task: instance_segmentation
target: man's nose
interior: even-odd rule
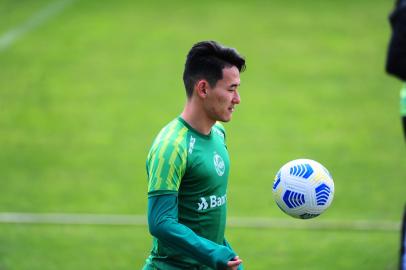
[[[235,90],[233,98],[233,103],[236,104],[240,104],[241,100],[240,96],[237,90],[236,92]]]

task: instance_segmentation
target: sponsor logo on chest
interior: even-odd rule
[[[205,210],[209,208],[214,208],[219,207],[225,204],[226,202],[226,195],[220,196],[212,195],[207,198],[206,200],[206,197],[202,197],[200,198],[200,202],[197,203],[198,207],[197,211],[198,210],[199,211]]]

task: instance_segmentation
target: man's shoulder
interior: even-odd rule
[[[158,134],[155,139],[153,143],[151,148],[170,147],[170,148],[175,147],[183,148],[186,147],[186,137],[188,132],[188,128],[177,118],[175,118],[163,127]]]
[[[188,129],[178,118],[175,118],[164,126],[160,131],[158,134],[157,138],[159,138],[163,139],[163,138],[171,140],[176,139],[180,136],[184,135],[187,133]]]

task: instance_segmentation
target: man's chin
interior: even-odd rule
[[[232,117],[231,114],[229,117],[225,117],[219,120],[219,121],[227,123],[225,122],[227,122],[231,121]]]
[[[232,114],[226,114],[222,115],[216,115],[218,116],[211,118],[214,119],[215,119],[215,121],[223,122],[225,123],[231,121],[232,117]]]

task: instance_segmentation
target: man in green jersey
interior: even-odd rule
[[[150,232],[153,236],[153,245],[151,253],[145,263],[144,270],[155,269],[171,270],[180,269],[242,269],[241,261],[224,237],[226,221],[227,185],[230,165],[226,142],[225,128],[217,121],[226,122],[230,121],[236,105],[240,103],[238,88],[240,84],[240,74],[245,68],[245,59],[234,49],[225,47],[214,41],[203,41],[194,45],[187,55],[183,78],[187,96],[187,101],[182,113],[162,129],[154,141],[147,158],[148,194],[148,220]]]

